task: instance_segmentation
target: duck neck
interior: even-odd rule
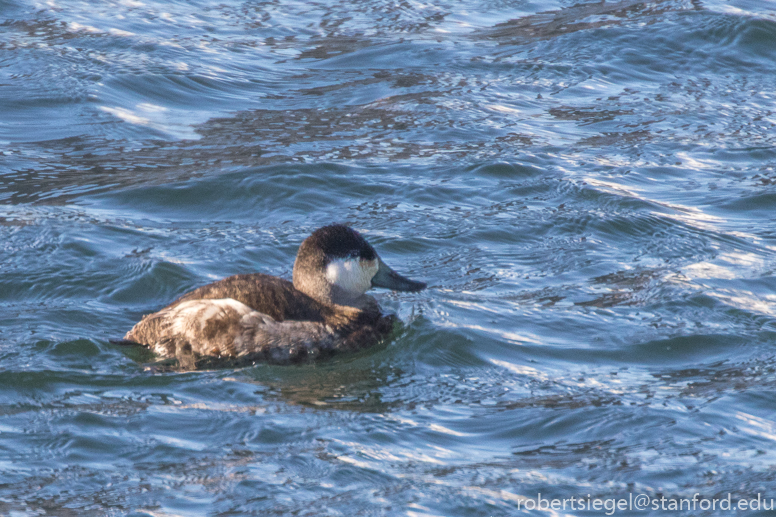
[[[343,300],[335,301],[335,305],[339,307],[347,307],[351,309],[355,309],[360,311],[371,312],[375,311],[379,312],[379,306],[376,300],[371,296],[364,294],[355,298],[351,298]]]
[[[377,306],[376,300],[371,296],[364,294],[354,294],[335,285],[324,284],[316,286],[317,288],[308,290],[298,289],[321,304],[334,307],[348,307],[352,309],[367,310]],[[303,287],[308,287],[304,284]]]

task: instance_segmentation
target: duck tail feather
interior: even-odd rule
[[[112,344],[122,346],[141,346],[143,345],[135,341],[124,339],[109,339],[108,341]]]

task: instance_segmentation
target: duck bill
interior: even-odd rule
[[[426,283],[412,280],[400,275],[387,265],[380,259],[378,259],[379,268],[377,272],[371,280],[372,287],[381,287],[391,289],[397,291],[410,291],[408,292],[420,291],[426,287]]]

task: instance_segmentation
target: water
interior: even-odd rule
[[[0,0],[0,515],[152,516],[305,515],[507,516],[524,512],[529,499],[654,497],[746,500],[776,497],[776,87],[776,11],[771,1],[549,2],[465,1],[176,2],[122,0],[113,2]],[[405,324],[394,338],[373,350],[313,365],[174,372],[148,368],[153,356],[109,344],[140,319],[191,288],[232,274],[259,271],[289,278],[297,246],[314,228],[336,221],[352,224],[401,273],[430,283],[422,294],[376,292],[383,307],[398,314]],[[567,509],[533,514],[601,515],[604,511]],[[616,515],[661,513],[630,508]]]

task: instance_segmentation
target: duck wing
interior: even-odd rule
[[[182,367],[197,367],[203,361],[261,361],[275,363],[285,363],[311,360],[334,350],[340,336],[334,329],[323,323],[312,321],[279,321],[235,299],[234,298],[181,300],[162,310],[144,317],[123,339],[146,345],[159,356],[167,358],[177,358]]]
[[[265,274],[249,274],[235,275],[198,288],[182,296],[170,306],[186,301],[202,299],[231,299],[242,303],[254,310],[267,315],[277,321],[295,320],[304,321],[324,322],[326,316],[332,311],[307,295],[295,289],[292,283],[286,280]]]

